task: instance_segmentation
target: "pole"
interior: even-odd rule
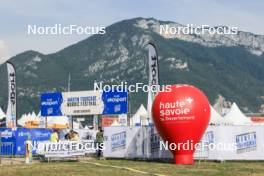
[[[68,89],[67,89],[69,93],[71,90],[71,75],[69,72],[68,79]],[[70,125],[70,129],[73,129],[73,117],[71,116],[69,116],[69,121],[71,124]]]
[[[74,120],[72,116],[70,116],[70,119],[71,123],[70,128],[73,129],[73,124]]]
[[[132,93],[128,92],[128,111],[129,117],[128,115],[129,119],[128,122],[128,126],[132,125],[130,124],[131,118],[131,94]]]

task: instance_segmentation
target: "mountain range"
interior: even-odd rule
[[[169,21],[162,21],[152,18],[133,18],[135,19],[124,20],[108,26],[104,35],[93,35],[77,43],[63,49],[55,53],[45,55],[37,51],[26,51],[11,58],[8,60],[15,65],[17,73],[18,97],[18,114],[39,110],[39,100],[40,94],[44,92],[61,91],[67,91],[69,73],[71,76],[71,90],[93,90],[93,85],[95,80],[102,81],[106,84],[117,84],[122,81],[134,84],[137,82],[148,83],[148,53],[147,46],[148,42],[153,42],[157,47],[159,57],[160,75],[160,84],[192,84],[204,91],[209,98],[211,104],[217,106],[230,106],[231,102],[236,102],[243,112],[264,112],[264,36],[246,32],[240,31],[236,34],[227,34],[223,35],[217,34],[211,35],[207,34],[199,35],[192,34],[184,35],[164,35],[160,33],[160,25],[181,26],[184,25]],[[7,98],[7,85],[6,64],[0,66],[0,105],[6,110]],[[130,93],[130,112],[134,113],[141,103],[146,104],[147,98],[147,94],[142,92],[137,93]]]

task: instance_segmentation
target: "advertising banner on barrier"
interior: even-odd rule
[[[85,156],[83,155],[88,154],[95,153],[97,149],[98,150],[96,145],[95,144],[94,140],[83,140],[79,141],[68,141],[50,142],[46,142],[46,141],[38,143],[37,147],[36,145],[37,154],[42,155],[43,155],[47,158],[64,158],[78,156]]]
[[[3,155],[13,155],[25,155],[26,147],[25,143],[28,139],[32,140],[32,144],[35,145],[39,142],[42,141],[46,141],[50,139],[50,134],[51,136],[52,130],[50,129],[39,129],[41,128],[36,129],[18,128],[15,130],[13,130],[9,128],[0,128],[0,133],[2,145],[3,147],[1,151]],[[33,150],[33,154],[37,153],[35,152],[37,151]],[[8,145],[11,144],[13,145]]]
[[[200,143],[195,153],[195,159],[222,160],[264,160],[264,145],[263,140],[258,140],[264,138],[264,131],[263,126],[209,126]],[[106,150],[103,153],[105,157],[116,158],[163,158],[165,159],[172,158],[171,152],[161,147],[160,142],[162,140],[152,127],[106,127],[104,130],[105,146]]]
[[[1,143],[0,148],[0,155],[7,155],[11,156],[15,154],[15,150],[16,134],[15,130],[14,130],[10,128],[0,128],[0,136],[1,140],[0,138]]]
[[[14,142],[15,140],[15,130],[13,130],[10,128],[0,128],[0,132],[1,142]]]
[[[50,134],[51,136],[52,130],[50,129],[34,129],[18,128],[16,131],[16,149],[15,151],[16,155],[24,155],[26,151],[26,147],[25,142],[30,139],[31,140],[33,145],[38,145],[36,144],[42,141],[46,141],[50,139]],[[36,154],[36,151],[33,147],[33,154]]]
[[[128,111],[128,94],[125,90],[124,92],[114,91],[105,92],[99,91],[79,91],[75,92],[51,93],[46,93],[41,95],[41,116],[51,116],[72,115],[70,116],[79,115],[94,115],[101,114],[105,115],[126,114]]]

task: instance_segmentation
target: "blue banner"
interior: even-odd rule
[[[102,98],[102,99],[104,103],[104,109],[102,114],[105,115],[110,114],[127,114],[128,110],[128,93],[127,91],[121,92],[114,90],[116,91],[104,92],[103,91]]]
[[[15,154],[15,150],[16,136],[16,131],[10,128],[0,128],[0,133],[1,139],[0,137],[1,142],[0,151],[1,153],[0,154],[3,155],[11,156]]]
[[[255,150],[256,150],[257,146],[257,137],[256,132],[249,132],[251,133],[239,134],[241,135],[236,135],[236,139],[237,153],[242,153],[249,152]]]
[[[30,129],[22,128],[18,128],[16,131],[16,141],[15,154],[18,155],[24,155],[25,153],[25,144],[26,140],[30,139],[31,134],[30,133]]]
[[[124,132],[117,133],[112,135],[111,138],[111,151],[113,151],[125,148],[126,144],[126,131],[122,131]]]
[[[62,114],[61,109],[61,105],[63,101],[63,98],[61,93],[60,92],[57,92],[53,93],[46,93],[41,95],[41,116],[61,116]]]
[[[86,115],[97,114],[110,115],[127,114],[128,110],[128,91],[122,91],[112,90],[108,92],[99,92],[89,91],[73,92],[59,93],[61,92],[51,93],[45,93],[41,95],[41,116],[51,116],[74,115]]]
[[[42,129],[38,128],[34,129],[20,128],[15,129],[17,130],[13,130],[9,128],[0,128],[2,146],[1,149],[1,154],[4,155],[25,155],[25,144],[26,140],[31,139],[32,141],[32,145],[37,147],[37,143],[41,141],[46,141],[50,139],[50,136],[52,132],[52,129]],[[35,152],[37,151],[33,150],[33,154],[37,153]]]
[[[24,147],[26,146],[25,143],[28,139],[32,140],[32,145],[36,147],[38,142],[42,141],[46,141],[50,139],[50,134],[51,136],[52,130],[50,129],[34,129],[18,128],[16,134],[16,152],[15,150],[16,155],[24,155],[25,153],[26,148]],[[36,154],[36,152],[33,147],[33,149],[32,153],[35,154]]]

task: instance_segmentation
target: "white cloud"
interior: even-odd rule
[[[8,58],[8,48],[4,41],[2,40],[0,40],[0,64],[4,63]]]

